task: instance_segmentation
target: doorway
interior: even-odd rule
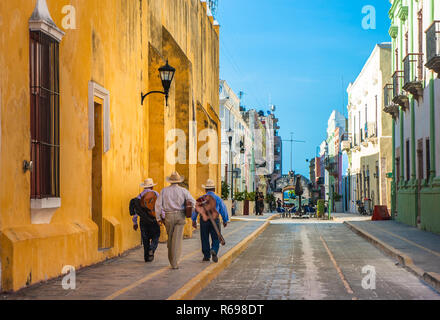
[[[417,142],[417,176],[418,180],[417,187],[417,218],[416,223],[418,227],[420,227],[421,219],[421,213],[420,192],[424,173],[423,168],[423,139],[419,139]]]
[[[92,150],[92,220],[97,224],[98,228],[98,249],[102,249],[102,223],[103,225],[102,216],[102,168],[103,146],[103,142],[102,109],[102,104],[95,101],[94,106],[94,136],[95,144]]]

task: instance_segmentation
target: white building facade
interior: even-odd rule
[[[251,166],[253,143],[251,132],[248,125],[243,118],[240,108],[240,100],[225,80],[220,80],[220,87],[219,91],[220,97],[220,116],[222,128],[221,129],[222,134],[221,139],[221,174],[222,180],[228,183],[231,188],[233,178],[233,182],[234,192],[242,192],[246,190],[251,190],[254,179],[251,170]],[[229,147],[229,140],[226,132],[230,129],[233,130],[231,150]]]
[[[345,144],[344,148],[348,153],[350,159],[349,164],[350,193],[349,212],[357,212],[356,201],[366,201],[371,200],[371,209],[375,205],[386,205],[390,210],[391,204],[391,180],[387,179],[387,174],[392,171],[391,141],[392,137],[391,127],[392,123],[390,117],[383,110],[383,89],[391,75],[390,59],[391,55],[391,43],[383,43],[375,46],[374,50],[355,81],[349,85],[347,91],[349,99],[348,108],[348,128],[351,144]]]

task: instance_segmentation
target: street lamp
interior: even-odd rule
[[[176,69],[169,65],[167,59],[166,65],[163,66],[158,69],[164,91],[151,91],[145,94],[144,95],[141,91],[141,105],[143,105],[143,102],[145,98],[149,95],[153,93],[159,93],[165,95],[166,105],[167,107],[168,105],[168,97],[169,91]]]
[[[229,130],[226,131],[226,136],[228,137],[229,145],[229,149],[230,159],[229,163],[231,168],[230,169],[229,171],[231,172],[231,201],[233,198],[233,178],[232,161],[232,147],[233,131],[230,127]]]

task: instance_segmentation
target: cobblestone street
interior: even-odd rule
[[[199,294],[195,299],[246,300],[286,299],[293,300],[311,299],[348,300],[357,299],[361,300],[378,299],[392,300],[397,299],[440,299],[440,295],[421,280],[398,264],[395,260],[387,256],[367,241],[354,233],[346,226],[340,222],[322,223],[315,223],[311,220],[305,222],[279,219],[273,222],[249,247],[244,253],[240,256]],[[361,270],[366,266],[374,266],[376,274],[376,286],[375,290],[363,289],[361,280],[368,275]]]

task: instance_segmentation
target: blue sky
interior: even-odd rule
[[[390,24],[388,13],[390,5],[388,0],[219,0],[219,5],[216,17],[220,24],[220,77],[228,82],[237,94],[242,90],[245,94],[242,102],[248,109],[267,110],[270,101],[277,106],[276,114],[280,121],[280,134],[283,139],[290,139],[290,132],[294,133],[293,138],[308,142],[294,144],[293,151],[294,170],[309,177],[309,170],[306,161],[316,155],[316,148],[326,136],[327,122],[332,110],[338,110],[346,115],[347,96],[346,89],[349,83],[354,81],[377,43],[390,42],[388,31]],[[376,30],[366,30],[361,26],[365,15],[361,10],[368,4],[376,9]],[[283,144],[283,173],[290,171],[290,142]]]

